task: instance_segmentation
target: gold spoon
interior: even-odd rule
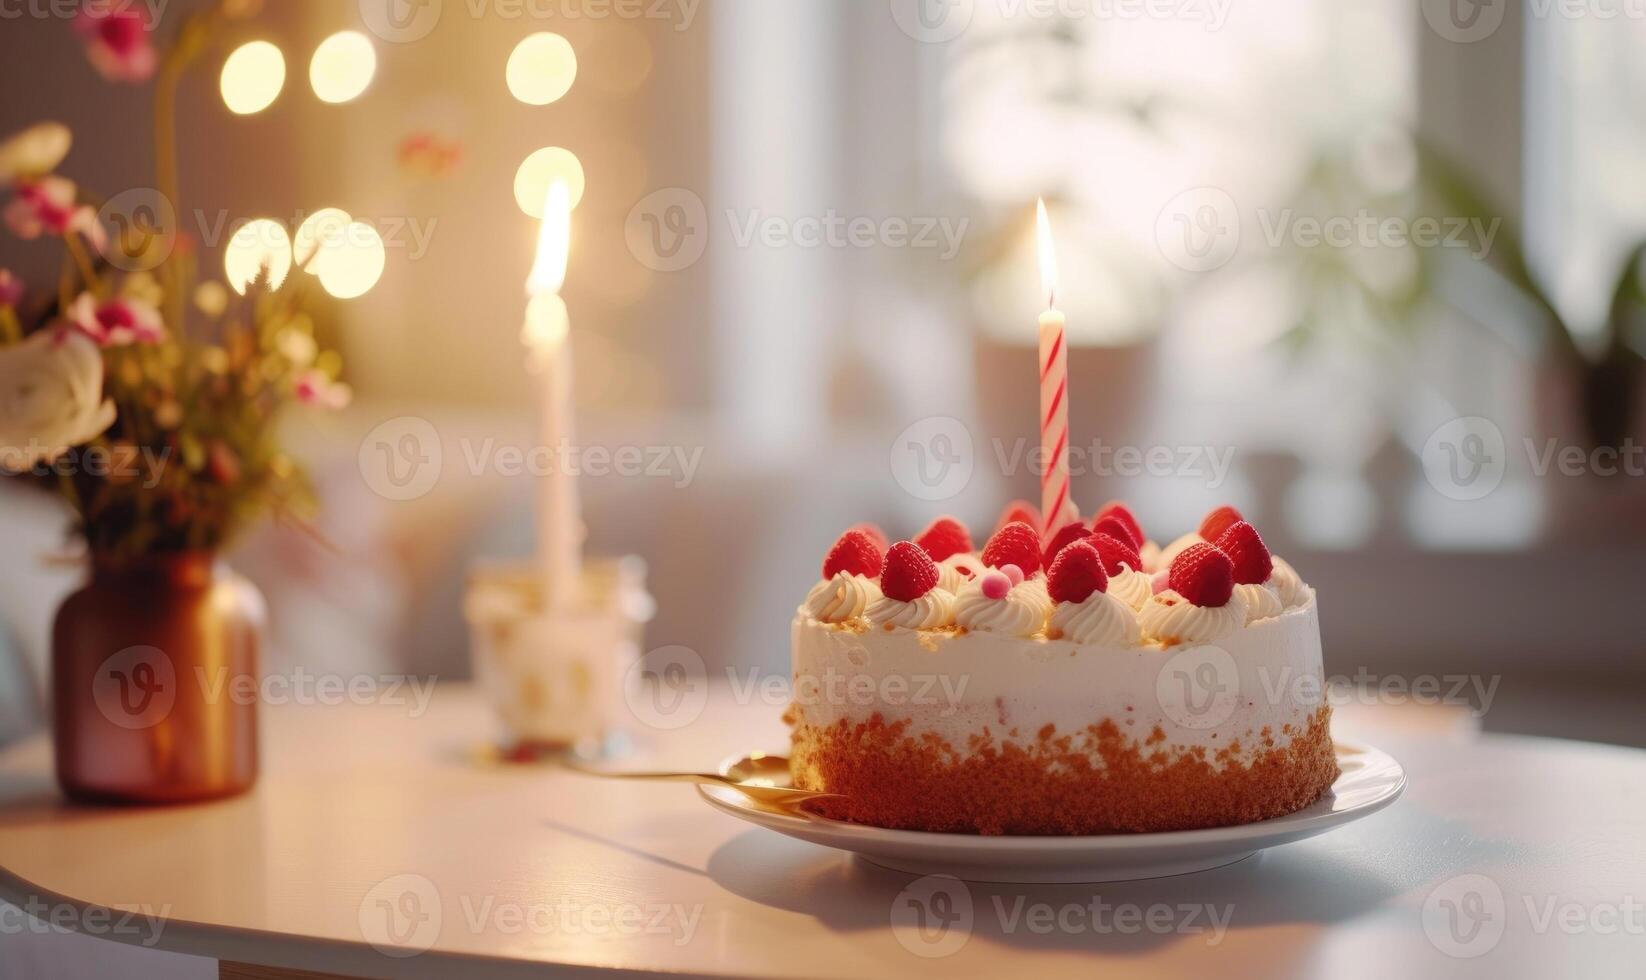
[[[787,757],[755,752],[726,766],[726,774],[658,771],[617,772],[589,767],[570,757],[563,760],[567,768],[584,775],[629,780],[673,781],[726,786],[738,791],[755,803],[778,808],[786,812],[792,811],[800,804],[812,799],[839,795],[824,792],[799,789],[784,785],[789,779],[789,766]]]

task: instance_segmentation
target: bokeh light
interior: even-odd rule
[[[374,47],[365,35],[355,31],[342,31],[328,37],[316,49],[310,64],[310,83],[317,97],[328,103],[344,103],[356,98],[370,85],[377,67],[377,57]]]
[[[323,253],[336,248],[342,244],[346,230],[353,220],[351,215],[339,208],[329,207],[318,210],[309,216],[299,227],[293,239],[293,247],[295,262],[299,269],[317,275],[325,257]]]
[[[514,192],[518,206],[529,216],[540,219],[543,215],[544,205],[550,186],[557,180],[565,182],[571,209],[575,209],[583,197],[585,178],[581,163],[571,151],[558,147],[546,147],[536,151],[526,158],[517,171],[514,184]]]
[[[358,221],[349,224],[343,231],[339,242],[334,246],[328,242],[323,247],[318,273],[322,287],[332,296],[339,299],[352,299],[363,295],[372,289],[381,277],[386,265],[386,251],[382,238],[372,226]]]
[[[247,223],[238,230],[231,239],[225,253],[224,265],[227,282],[238,293],[244,295],[249,285],[264,266],[268,268],[268,287],[275,290],[284,283],[292,264],[292,252],[290,239],[283,225],[270,219],[259,219]]]
[[[231,53],[224,63],[220,80],[222,98],[229,109],[238,114],[252,114],[263,110],[273,103],[282,90],[286,75],[285,59],[279,48],[267,41],[252,41],[241,46]]]
[[[196,308],[211,317],[219,316],[226,310],[229,301],[228,290],[223,284],[214,280],[208,280],[198,284],[194,291],[193,298]]]
[[[570,88],[577,74],[577,59],[571,44],[562,36],[547,31],[528,36],[517,45],[509,57],[506,68],[506,78],[509,90],[519,101],[531,105],[545,105],[560,99]]]

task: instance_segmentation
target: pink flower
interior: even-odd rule
[[[68,307],[67,318],[69,323],[101,347],[124,346],[136,343],[156,343],[164,339],[166,332],[159,313],[153,306],[130,298],[109,300],[100,304],[90,293],[83,293]]]
[[[157,56],[149,36],[149,25],[138,11],[127,9],[115,9],[117,4],[86,4],[75,21],[75,29],[86,42],[88,58],[99,73],[107,80],[134,83],[147,80],[157,68]]]
[[[16,307],[24,296],[25,290],[23,281],[8,269],[0,268],[0,307]]]
[[[294,394],[301,403],[337,410],[347,407],[352,399],[352,390],[348,385],[334,381],[322,371],[311,369],[300,373],[294,383]]]
[[[44,234],[60,236],[76,233],[85,236],[100,253],[106,244],[106,234],[90,205],[76,205],[76,185],[65,177],[53,175],[19,182],[13,197],[4,210],[4,221],[19,238],[34,240]]]

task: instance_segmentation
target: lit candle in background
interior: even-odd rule
[[[1066,524],[1079,518],[1079,513],[1070,496],[1070,476],[1068,460],[1068,401],[1067,356],[1064,315],[1055,306],[1057,283],[1056,259],[1043,199],[1037,202],[1037,238],[1043,288],[1047,298],[1047,308],[1039,317],[1040,436],[1045,469],[1042,475],[1043,538],[1047,541]]]
[[[569,250],[571,208],[567,184],[555,180],[548,189],[534,264],[527,281],[528,304],[522,338],[531,353],[531,368],[539,380],[541,445],[549,451],[552,471],[540,478],[536,502],[537,558],[544,590],[544,608],[574,604],[581,581],[581,552],[583,532],[577,486],[561,450],[570,451],[573,441],[569,315],[559,292],[564,282]]]

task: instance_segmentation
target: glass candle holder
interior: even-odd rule
[[[541,581],[532,566],[524,564],[484,564],[471,571],[464,604],[471,632],[471,652],[476,681],[495,711],[507,745],[517,748],[548,749],[601,744],[615,732],[622,717],[624,676],[640,656],[644,624],[650,619],[655,605],[645,588],[645,563],[636,557],[586,562],[579,601],[567,607],[546,608]]]

